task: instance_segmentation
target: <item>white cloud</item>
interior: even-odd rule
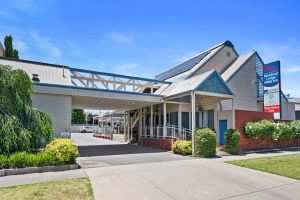
[[[112,41],[119,44],[129,44],[134,42],[135,38],[135,34],[131,29],[130,31],[122,32],[120,32],[112,31],[107,34],[107,37]]]
[[[14,48],[20,51],[24,51],[28,48],[26,43],[21,40],[17,39],[13,39],[13,42]]]
[[[120,65],[114,68],[114,73],[131,76],[135,76],[147,78],[153,78],[155,74],[155,71],[151,70],[151,68],[147,67],[141,67],[138,63],[132,62],[128,62],[126,63],[120,64]]]
[[[39,48],[43,49],[44,50],[49,52],[52,56],[57,57],[61,57],[62,55],[62,54],[61,50],[52,44],[51,39],[47,37],[43,37],[38,34],[37,31],[34,30],[30,32],[30,33],[32,37],[36,42]]]
[[[283,73],[299,73],[300,71],[300,65],[298,66],[291,66],[285,67],[282,69]]]
[[[12,13],[2,10],[0,10],[0,16],[7,19],[15,19],[15,17]]]
[[[39,8],[35,0],[11,0],[11,2],[10,2],[14,8],[21,11],[26,13],[30,15],[34,15],[39,9]]]
[[[171,56],[171,61],[170,59],[171,64],[177,64],[187,60],[191,58],[197,54],[197,52],[195,51],[191,51],[189,52],[184,55],[180,55],[176,54]]]

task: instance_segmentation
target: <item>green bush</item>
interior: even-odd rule
[[[233,129],[228,129],[226,133],[225,134],[225,151],[228,153],[233,154],[235,155],[240,153],[240,134],[237,130]]]
[[[211,129],[207,128],[203,128],[201,129],[197,129],[195,132],[195,155],[201,157],[211,157],[215,156],[216,152],[216,135]]]
[[[245,127],[244,128],[245,136],[248,138],[255,139],[259,138],[266,139],[274,138],[274,134],[276,130],[276,125],[274,122],[267,120],[262,120],[258,122],[247,122]]]
[[[191,155],[192,153],[192,143],[191,141],[181,140],[177,140],[172,146],[172,151],[176,154],[187,155]]]
[[[283,140],[287,139],[291,139],[293,134],[293,131],[290,125],[286,123],[282,122],[283,123],[276,123],[276,129],[275,133],[276,135],[276,139]]]
[[[295,120],[291,122],[290,121],[290,126],[292,130],[292,137],[295,138],[300,138],[300,120]]]
[[[8,166],[8,160],[7,156],[1,155],[0,156],[0,169],[7,168]]]
[[[76,158],[78,155],[78,148],[77,146],[72,140],[64,138],[56,138],[48,144],[46,145],[45,152],[46,152],[56,157],[57,160],[64,163],[74,163]]]
[[[48,153],[42,152],[35,154],[28,153],[24,152],[18,152],[13,154],[8,157],[3,155],[0,155],[0,169],[5,168],[17,168],[32,167],[51,166],[63,164],[65,164],[65,163],[58,161],[55,156],[52,155]]]
[[[20,168],[27,167],[28,165],[28,154],[25,152],[17,152],[19,153],[15,153],[9,156],[8,160],[8,164],[10,168]]]

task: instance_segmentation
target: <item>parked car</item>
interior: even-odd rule
[[[82,133],[93,132],[93,128],[90,126],[82,126],[80,129],[81,134]]]

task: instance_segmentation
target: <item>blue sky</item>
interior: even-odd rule
[[[49,62],[87,69],[153,78],[159,72],[191,56],[226,40],[232,41],[239,53],[243,54],[256,49],[266,63],[280,59],[282,63],[282,86],[285,93],[300,97],[300,91],[297,84],[300,79],[300,2],[285,0],[278,1],[232,0],[223,1],[219,0],[214,1],[150,0],[96,1],[64,0],[41,0],[0,0],[0,37],[2,41],[6,34],[12,34],[14,38],[14,45],[20,52],[20,58],[25,59]]]

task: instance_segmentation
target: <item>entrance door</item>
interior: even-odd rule
[[[220,145],[224,145],[225,139],[225,133],[227,130],[227,120],[219,120],[219,143]]]

